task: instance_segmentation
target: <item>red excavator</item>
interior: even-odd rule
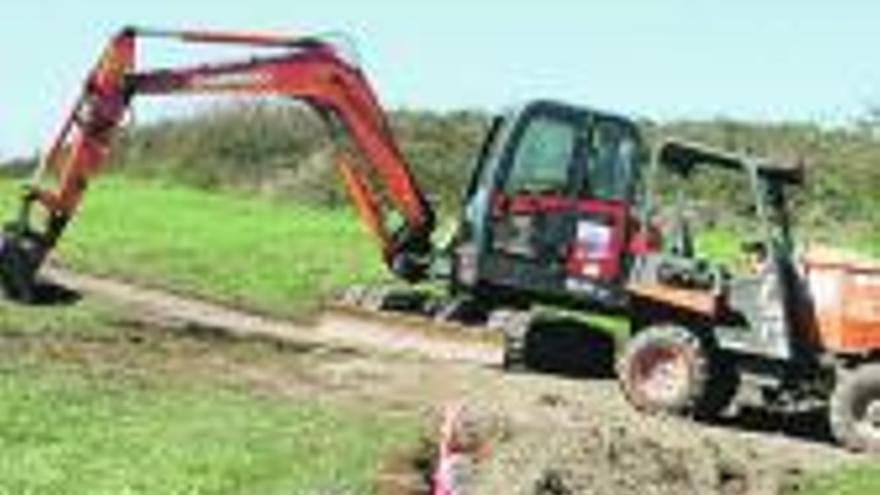
[[[19,216],[5,227],[0,240],[0,282],[7,297],[22,300],[34,299],[36,273],[74,215],[89,181],[107,159],[114,135],[135,96],[192,94],[281,95],[305,102],[322,117],[336,144],[336,165],[360,217],[378,242],[389,270],[409,283],[436,279],[447,285],[455,307],[466,306],[505,331],[505,364],[512,369],[527,363],[533,308],[544,304],[573,310],[596,309],[629,315],[633,333],[620,357],[617,375],[625,395],[639,410],[707,418],[725,411],[742,382],[754,382],[768,402],[780,406],[825,403],[836,438],[854,449],[880,449],[880,264],[843,258],[797,257],[785,198],[803,181],[799,171],[765,160],[676,141],[661,143],[653,157],[654,173],[661,167],[689,182],[698,170],[724,169],[742,178],[757,220],[756,238],[742,248],[758,260],[753,270],[742,275],[702,257],[680,207],[670,230],[661,234],[654,223],[645,170],[650,156],[634,123],[624,117],[552,101],[531,101],[495,118],[484,141],[467,188],[456,234],[448,246],[433,246],[434,213],[396,145],[386,117],[363,72],[332,43],[318,37],[286,38],[276,36],[127,28],[114,37],[87,78],[81,94],[23,196]],[[190,43],[246,45],[269,51],[259,58],[216,65],[143,71],[135,67],[136,40],[147,37],[167,38]]]
[[[361,216],[380,243],[387,263],[405,279],[418,278],[426,267],[434,221],[433,211],[415,184],[392,137],[384,114],[363,73],[343,58],[334,45],[312,37],[292,39],[272,36],[202,32],[175,32],[129,28],[114,36],[87,78],[81,94],[59,132],[23,198],[19,218],[4,229],[0,269],[8,296],[23,299],[32,297],[34,275],[48,253],[53,248],[79,204],[90,179],[105,163],[113,138],[135,95],[220,94],[281,95],[299,99],[315,108],[339,143],[336,163]],[[278,50],[282,53],[240,62],[167,70],[137,71],[135,64],[138,38],[169,38],[195,43],[246,45]],[[358,153],[368,166],[355,159],[344,138],[350,136]],[[392,210],[399,214],[399,225],[390,231],[388,214]],[[43,219],[34,219],[34,205],[42,209]],[[42,229],[34,228],[33,221],[43,222]],[[55,179],[55,183],[47,187],[48,179]]]
[[[88,183],[107,159],[114,135],[135,96],[200,94],[263,95],[286,96],[308,104],[322,117],[336,144],[336,165],[361,219],[378,242],[388,267],[403,280],[416,281],[454,269],[461,286],[471,286],[476,253],[461,241],[453,264],[440,262],[431,240],[435,225],[434,213],[396,145],[385,115],[363,72],[332,43],[316,37],[288,38],[267,35],[126,28],[114,37],[87,78],[80,96],[23,196],[19,217],[4,228],[0,250],[0,274],[7,297],[19,299],[33,298],[34,276],[74,214]],[[496,119],[482,150],[481,163],[473,177],[460,239],[485,235],[487,222],[477,216],[490,211],[496,225],[498,260],[519,252],[524,258],[493,276],[501,287],[513,274],[522,272],[530,293],[568,293],[565,279],[552,280],[540,262],[526,258],[552,253],[565,259],[565,269],[575,275],[589,274],[606,283],[620,280],[627,252],[643,250],[651,243],[628,235],[637,231],[631,206],[639,167],[645,156],[636,126],[624,118],[549,101],[534,101]],[[135,64],[138,38],[167,38],[189,43],[243,45],[275,51],[260,58],[224,64],[142,71]],[[591,216],[614,232],[598,252],[590,253],[578,248],[556,230],[579,216]],[[591,139],[603,140],[601,162],[609,173],[584,167],[570,173],[560,154],[573,153],[586,157]],[[523,216],[548,217],[536,231],[547,239],[536,246],[519,232]],[[511,176],[504,190],[490,185],[500,173]],[[589,185],[602,179],[601,195],[592,194]],[[488,161],[504,161],[505,172],[486,165]]]

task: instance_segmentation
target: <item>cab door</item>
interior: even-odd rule
[[[637,229],[636,215],[640,185],[640,140],[634,126],[627,121],[606,115],[593,115],[590,120],[583,159],[578,163],[576,221],[574,237],[571,241],[566,264],[566,288],[572,292],[590,292],[596,289],[597,284],[609,286],[617,285],[625,274],[631,260],[633,235]]]
[[[480,278],[491,285],[553,297],[564,297],[607,305],[614,305],[614,289],[626,269],[630,237],[632,209],[632,186],[636,181],[638,137],[634,126],[625,120],[561,105],[535,107],[520,117],[518,128],[511,132],[506,152],[501,159],[489,207],[485,255],[481,263]]]
[[[576,202],[575,193],[576,163],[583,148],[580,116],[578,112],[550,107],[535,109],[521,117],[518,128],[512,132],[491,197],[488,215],[488,243],[481,276],[484,282],[520,291],[541,292],[559,292],[564,275],[568,244],[574,234]]]

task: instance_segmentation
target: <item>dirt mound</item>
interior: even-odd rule
[[[537,431],[521,433],[500,448],[492,462],[475,479],[473,493],[487,494],[504,492],[513,495],[565,495],[569,494],[614,495],[772,495],[791,492],[801,470],[792,467],[770,466],[752,459],[744,452],[734,453],[712,440],[703,438],[692,442],[670,442],[647,436],[623,425],[614,428],[594,427],[576,433],[569,431]]]
[[[491,447],[491,456],[472,467],[466,493],[470,495],[568,495],[786,495],[798,493],[808,474],[830,469],[857,458],[822,441],[820,437],[799,439],[774,429],[755,430],[742,423],[747,420],[733,416],[722,425],[696,424],[685,420],[643,415],[632,410],[621,397],[611,380],[563,380],[531,375],[506,377],[503,388],[473,390],[471,407],[496,417],[485,433]],[[779,425],[802,422],[804,418],[790,417]]]

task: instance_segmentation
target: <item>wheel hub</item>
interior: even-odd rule
[[[859,423],[859,427],[869,436],[876,439],[880,439],[880,398],[875,398],[866,405],[862,419]]]
[[[646,351],[636,364],[636,381],[642,394],[652,403],[669,403],[675,401],[686,389],[689,378],[689,372],[687,360],[682,350],[669,347],[656,347]]]

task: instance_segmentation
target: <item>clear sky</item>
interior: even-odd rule
[[[2,7],[3,21],[0,36],[0,157],[30,152],[44,145],[106,38],[122,25],[301,32],[343,30],[355,36],[366,67],[385,105],[438,108],[477,107],[492,110],[535,96],[559,98],[658,119],[726,116],[749,119],[808,119],[841,124],[880,102],[880,2],[869,0],[490,0],[407,1],[403,0],[89,0],[7,0]],[[141,58],[144,65],[191,60],[183,53],[150,43]],[[180,103],[138,102],[138,115],[152,116],[183,109]]]

